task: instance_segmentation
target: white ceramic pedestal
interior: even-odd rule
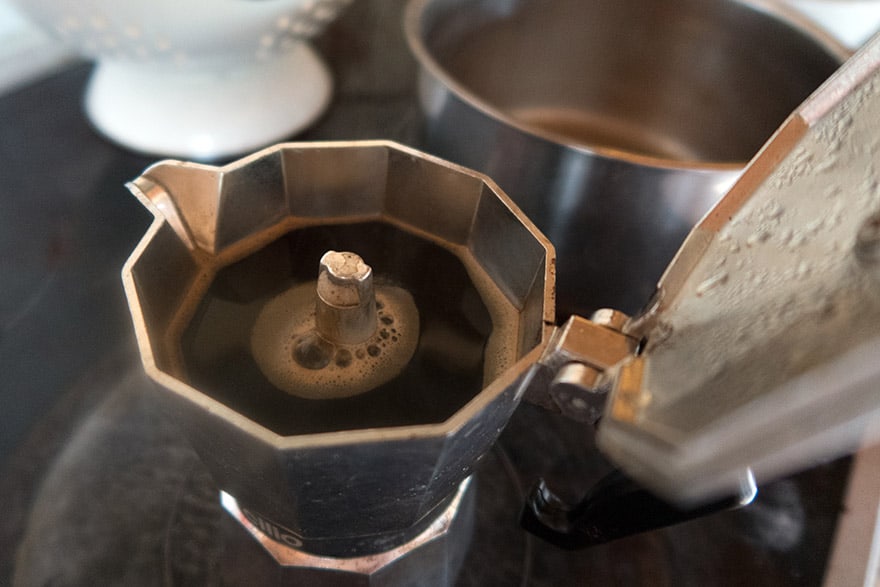
[[[251,151],[289,137],[313,122],[328,105],[332,91],[332,79],[322,60],[308,44],[300,42],[289,50],[262,60],[254,60],[243,66],[207,71],[196,71],[167,65],[101,60],[91,77],[86,94],[86,111],[94,126],[109,139],[136,151],[203,161],[210,161]]]

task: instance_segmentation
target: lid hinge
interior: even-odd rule
[[[622,332],[629,316],[616,310],[599,309],[588,319],[574,315],[562,326],[555,329],[544,352],[536,365],[536,372],[527,385],[524,400],[563,414],[570,419],[595,425],[602,416],[611,381],[605,372],[636,352],[639,340]]]

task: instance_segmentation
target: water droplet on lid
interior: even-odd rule
[[[777,203],[779,202],[772,201],[768,206],[766,213],[767,217],[771,219],[777,219],[783,215],[784,208]]]
[[[819,218],[812,221],[805,226],[805,231],[809,234],[814,234],[818,232],[825,222],[825,217]]]
[[[811,266],[809,262],[805,261],[801,261],[796,270],[796,274],[798,278],[804,278],[809,274],[811,270]]]
[[[839,195],[842,191],[839,185],[834,184],[825,189],[825,197],[830,199],[835,197]]]
[[[789,242],[789,248],[793,250],[803,246],[806,241],[806,237],[803,233],[797,232],[793,234],[791,239]]]
[[[829,296],[822,300],[819,304],[817,312],[820,319],[825,320],[833,318],[837,311],[837,308],[833,298]]]
[[[779,234],[779,241],[781,245],[787,245],[791,240],[793,235],[793,231],[789,228],[784,228]]]
[[[751,247],[765,242],[771,237],[771,233],[766,230],[760,230],[750,235],[747,239],[746,244]]]
[[[728,272],[720,272],[708,278],[699,284],[696,289],[696,295],[701,296],[725,284],[728,279]]]
[[[880,212],[870,216],[862,223],[857,232],[855,245],[854,249],[857,260],[863,265],[868,266],[876,266],[880,258]]]

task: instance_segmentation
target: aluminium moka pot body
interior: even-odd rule
[[[151,167],[129,185],[156,218],[124,269],[123,276],[145,369],[221,489],[254,524],[279,543],[322,557],[360,557],[388,551],[424,533],[460,495],[460,488],[498,436],[520,399],[519,383],[539,355],[553,317],[553,247],[487,177],[389,142],[281,144],[221,168],[166,160]],[[356,329],[328,335],[327,312],[336,317],[355,315]],[[356,382],[374,366],[384,375],[347,396],[339,379]],[[283,388],[273,384],[288,371],[294,379]],[[416,342],[401,351],[406,335],[416,333]],[[353,299],[355,314],[340,308]],[[303,341],[318,341],[303,352]]]

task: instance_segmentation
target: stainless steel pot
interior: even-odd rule
[[[437,155],[490,174],[554,243],[559,257],[557,311],[561,318],[607,306],[633,312],[647,301],[657,280],[690,228],[730,186],[745,164],[794,108],[832,73],[846,56],[846,49],[801,18],[768,1],[688,0],[673,3],[656,0],[414,0],[409,6],[405,25],[410,46],[421,64],[421,99],[428,118],[426,147]]]

